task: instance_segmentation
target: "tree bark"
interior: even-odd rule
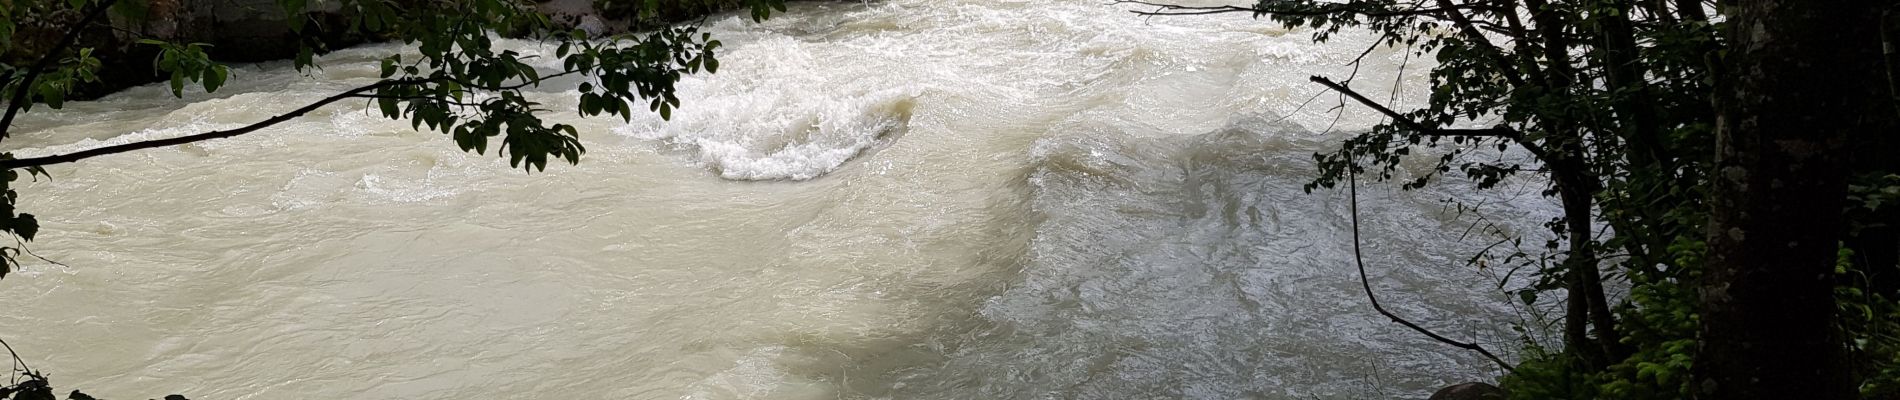
[[[1700,295],[1701,339],[1694,372],[1697,396],[1703,399],[1849,399],[1855,396],[1839,338],[1832,329],[1835,312],[1832,271],[1844,222],[1842,218],[1849,147],[1855,139],[1876,135],[1876,113],[1889,106],[1873,99],[1885,90],[1869,79],[1882,73],[1878,27],[1878,1],[1737,0],[1729,27],[1731,47],[1726,66],[1729,80],[1717,88],[1717,164],[1713,175],[1707,258]]]

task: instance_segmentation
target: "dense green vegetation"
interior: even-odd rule
[[[1565,215],[1547,223],[1557,237],[1536,250],[1502,246],[1477,258],[1504,259],[1537,273],[1529,288],[1517,293],[1528,304],[1552,295],[1563,296],[1562,346],[1544,346],[1527,335],[1525,357],[1503,381],[1516,398],[1791,398],[1896,397],[1900,350],[1894,209],[1889,201],[1899,190],[1891,130],[1896,118],[1891,64],[1879,52],[1893,30],[1878,16],[1893,9],[1892,2],[1810,3],[1766,1],[1528,0],[1345,1],[1263,0],[1250,7],[1197,7],[1142,2],[1144,15],[1185,15],[1238,12],[1313,31],[1320,42],[1347,28],[1376,32],[1382,45],[1400,46],[1437,60],[1426,107],[1401,114],[1351,91],[1349,76],[1333,89],[1389,115],[1390,121],[1346,141],[1336,152],[1316,154],[1322,171],[1307,190],[1344,184],[1352,174],[1371,174],[1416,189],[1456,170],[1487,190],[1513,174],[1535,173],[1550,182],[1544,194],[1561,202]],[[1427,173],[1409,176],[1397,173],[1407,163],[1422,163]],[[1612,296],[1606,286],[1629,288],[1626,296]]]

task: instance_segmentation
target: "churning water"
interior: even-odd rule
[[[802,4],[762,24],[731,15],[706,22],[727,45],[721,74],[688,78],[675,120],[559,117],[578,125],[589,150],[581,165],[527,175],[495,157],[459,153],[447,138],[372,116],[361,104],[339,105],[250,136],[62,164],[22,189],[23,207],[46,225],[34,250],[67,266],[35,261],[0,283],[0,333],[59,385],[113,398],[147,398],[175,392],[206,399],[417,399],[550,398],[674,399],[1417,398],[1444,383],[1488,378],[1496,372],[1480,358],[1429,341],[1377,316],[1357,290],[1344,192],[1299,190],[1316,172],[1310,155],[1379,120],[1363,107],[1329,112],[1338,99],[1307,81],[1308,75],[1347,76],[1369,37],[1345,35],[1326,45],[1245,15],[1145,19],[1094,0],[893,0],[879,3]],[[1462,262],[1496,237],[1462,233],[1476,221],[1533,236],[1554,212],[1529,183],[1480,194],[1456,182],[1420,192],[1370,184],[1362,191],[1371,280],[1392,309],[1449,334],[1512,349],[1506,324],[1520,319],[1490,272]],[[376,58],[402,48],[386,45],[339,51],[306,76],[278,62],[242,67],[228,91],[173,99],[158,85],[28,115],[8,146],[25,157],[247,124],[376,78]],[[1383,48],[1372,51],[1354,86],[1385,98],[1400,77],[1399,103],[1418,104],[1431,60]],[[536,89],[552,110],[574,109],[573,86]],[[535,42],[502,41],[511,50],[553,53]],[[1448,200],[1481,209],[1460,214]]]

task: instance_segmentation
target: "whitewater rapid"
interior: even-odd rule
[[[51,176],[21,185],[21,207],[45,224],[32,250],[62,266],[24,257],[25,266],[0,282],[0,335],[60,386],[111,398],[300,399],[614,398],[639,399],[1418,398],[1444,384],[1496,377],[1487,360],[1430,341],[1374,314],[1357,287],[1343,190],[1300,190],[1317,173],[1311,155],[1380,120],[1360,106],[1343,109],[1307,76],[1348,77],[1370,37],[1345,33],[1328,44],[1242,15],[1146,19],[1092,0],[893,0],[869,3],[803,3],[761,24],[740,15],[712,17],[705,26],[726,44],[720,74],[686,78],[674,120],[575,117],[575,83],[532,89],[557,120],[578,125],[588,150],[579,166],[555,165],[537,174],[509,168],[503,158],[460,153],[446,137],[375,117],[360,104],[341,104],[247,136],[49,166]],[[1472,338],[1509,354],[1519,345],[1508,325],[1525,318],[1496,284],[1503,272],[1465,264],[1466,258],[1497,240],[1479,222],[1543,243],[1540,224],[1556,214],[1534,181],[1482,193],[1456,181],[1417,192],[1370,184],[1361,189],[1368,269],[1387,307],[1454,337]],[[404,48],[378,44],[331,53],[307,76],[280,62],[238,67],[227,90],[175,99],[157,85],[26,115],[5,146],[23,157],[240,126],[377,78],[377,58]],[[1355,87],[1414,106],[1424,99],[1431,58],[1377,47],[1358,70]],[[539,43],[503,39],[500,46],[530,54],[553,54]]]

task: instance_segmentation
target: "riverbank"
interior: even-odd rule
[[[1368,307],[1355,270],[1346,195],[1337,190],[1301,191],[1317,170],[1311,155],[1381,120],[1367,109],[1331,114],[1306,75],[1349,76],[1363,53],[1363,91],[1393,94],[1388,82],[1427,82],[1431,59],[1368,45],[1375,37],[1347,32],[1326,45],[1244,16],[1144,20],[1094,0],[894,0],[882,3],[804,3],[761,24],[735,13],[710,18],[704,28],[722,41],[720,72],[680,80],[681,106],[668,121],[648,112],[621,118],[578,118],[570,110],[545,113],[575,126],[589,150],[582,163],[527,175],[495,157],[463,153],[445,138],[345,101],[251,135],[48,167],[53,178],[21,182],[21,208],[45,217],[34,250],[65,265],[28,264],[5,283],[22,301],[0,325],[29,327],[6,338],[45,357],[32,359],[66,385],[111,398],[179,392],[198,398],[456,399],[461,398],[943,399],[1084,398],[1424,398],[1449,383],[1495,378],[1493,363],[1397,326]],[[1486,192],[1463,191],[1461,181],[1414,191],[1360,188],[1371,285],[1410,318],[1489,344],[1511,340],[1516,308],[1484,273],[1459,262],[1495,239],[1444,235],[1471,225],[1474,213],[1533,242],[1558,210],[1536,195],[1537,182]],[[225,90],[174,97],[162,84],[136,87],[106,98],[23,114],[9,147],[27,157],[241,126],[376,80],[381,58],[410,48],[381,42],[336,51],[308,75],[277,62],[245,67]],[[554,111],[576,108],[577,79],[527,89],[526,96]],[[551,45],[503,38],[494,49],[518,51],[538,66],[559,65]],[[1427,90],[1393,93],[1405,108],[1421,103]],[[1447,200],[1482,208],[1455,214]]]
[[[288,16],[276,0],[152,0],[144,18],[130,18],[115,14],[82,30],[73,47],[94,49],[93,55],[105,63],[95,72],[99,81],[82,84],[70,99],[90,99],[165,79],[152,66],[158,47],[138,43],[142,39],[208,44],[207,52],[213,60],[226,63],[249,63],[296,58],[302,45],[311,45],[319,54],[384,39],[383,32],[349,28],[352,15],[337,2],[313,2],[301,17],[308,19],[304,33],[292,33]],[[744,7],[739,0],[670,0],[658,2],[656,9],[643,9],[645,1],[575,0],[545,0],[534,5],[561,29],[582,29],[593,35],[615,34],[692,21]],[[62,9],[54,12],[19,16],[18,29],[0,61],[21,68],[31,65],[58,43],[68,28],[81,22],[81,12]]]

